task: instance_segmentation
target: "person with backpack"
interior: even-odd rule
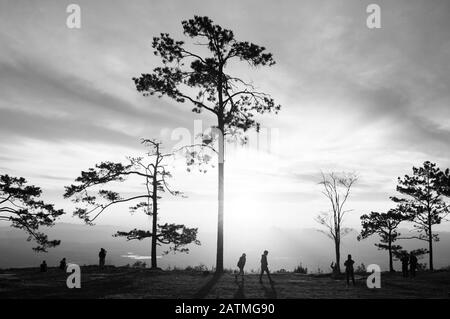
[[[239,275],[241,275],[242,281],[244,280],[244,269],[246,261],[246,255],[244,252],[241,257],[240,256],[239,260],[237,264],[238,269],[239,267],[239,273],[235,275],[236,280],[237,280]]]
[[[262,277],[265,271],[267,273],[270,283],[273,284],[268,267],[268,263],[267,258],[268,252],[269,251],[265,250],[261,258],[261,271],[259,279],[259,282],[262,283]]]
[[[353,285],[354,286],[355,286],[354,271],[354,270],[353,266],[355,262],[352,259],[352,257],[349,253],[348,258],[344,263],[345,268],[346,266],[346,278],[347,286],[349,286],[349,281],[351,277]]]

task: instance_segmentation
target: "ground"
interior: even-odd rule
[[[415,279],[403,279],[400,273],[381,273],[382,280],[380,289],[367,289],[366,280],[364,276],[356,276],[356,287],[346,287],[344,279],[334,279],[327,275],[307,275],[290,273],[272,274],[275,283],[272,287],[266,277],[261,285],[256,274],[247,275],[243,284],[235,279],[232,274],[227,273],[218,278],[209,273],[198,271],[153,271],[149,269],[120,268],[110,267],[102,271],[93,266],[82,267],[81,284],[81,289],[68,289],[66,285],[67,274],[59,269],[50,268],[47,273],[41,273],[35,268],[0,270],[0,298],[161,298],[305,298],[450,298],[450,271],[425,272],[419,273]]]

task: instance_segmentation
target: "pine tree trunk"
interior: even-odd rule
[[[224,249],[223,240],[224,216],[224,142],[223,125],[219,125],[219,137],[218,176],[218,222],[217,245],[216,268],[216,273],[222,273],[224,269],[223,266],[223,253]]]
[[[428,229],[429,239],[428,237],[429,245],[429,268],[432,272],[434,270],[433,263],[433,238],[432,233],[431,224],[429,221]]]
[[[153,269],[157,268],[157,215],[157,188],[156,177],[153,183],[153,194],[152,203],[153,207],[152,212],[153,213],[152,220],[152,233],[151,254],[151,268]]]
[[[389,268],[390,272],[394,272],[393,264],[392,247],[392,243],[390,239],[389,241],[388,247],[389,257]]]

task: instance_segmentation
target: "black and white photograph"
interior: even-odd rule
[[[334,300],[334,306],[349,299],[370,300],[450,299],[450,0],[168,0],[37,0],[0,0],[0,299],[28,300],[33,299],[144,299],[156,307],[163,304],[162,315],[178,318],[283,317],[283,300],[294,306],[307,300]]]

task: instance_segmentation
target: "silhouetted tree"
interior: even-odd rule
[[[369,215],[365,214],[360,217],[362,226],[362,230],[360,234],[357,238],[358,240],[365,239],[375,234],[380,235],[380,243],[375,244],[378,248],[388,250],[389,258],[389,266],[390,272],[394,272],[393,263],[393,253],[403,248],[399,245],[392,244],[398,239],[401,234],[397,230],[400,223],[410,219],[409,216],[398,209],[392,209],[385,213],[371,212]]]
[[[352,229],[343,226],[343,221],[344,215],[350,210],[344,210],[344,206],[350,194],[351,188],[357,180],[357,176],[352,173],[347,173],[337,174],[333,172],[332,173],[326,174],[322,173],[322,181],[319,183],[324,186],[322,193],[327,197],[331,204],[332,210],[329,212],[325,212],[320,214],[316,217],[316,221],[327,228],[327,230],[322,232],[334,241],[335,247],[336,266],[334,267],[336,273],[340,273],[340,246],[342,237],[349,233]]]
[[[253,67],[260,66],[272,66],[275,62],[271,54],[266,52],[265,48],[249,42],[237,41],[232,31],[215,24],[207,17],[196,16],[192,19],[181,22],[185,35],[196,40],[193,44],[201,47],[198,53],[193,50],[182,41],[175,41],[166,33],[161,33],[160,37],[153,37],[154,54],[161,57],[162,66],[155,68],[151,74],[143,74],[134,80],[137,90],[145,95],[157,94],[159,97],[166,96],[180,103],[189,102],[193,105],[192,112],[199,113],[205,110],[213,115],[217,120],[216,130],[218,134],[218,226],[216,272],[223,273],[223,224],[224,202],[224,148],[225,136],[231,134],[240,134],[251,128],[258,130],[260,125],[254,117],[255,113],[278,112],[280,108],[269,95],[256,89],[253,85],[227,73],[226,70],[232,61],[242,61]]]
[[[166,159],[174,155],[172,153],[164,154],[161,149],[161,143],[154,140],[143,140],[144,145],[150,147],[147,157],[129,158],[129,165],[124,165],[120,163],[104,162],[86,171],[82,171],[80,176],[75,180],[78,184],[66,187],[65,198],[73,197],[73,201],[77,203],[84,203],[86,207],[78,207],[73,214],[84,220],[89,225],[101,214],[112,205],[128,202],[135,202],[134,206],[129,207],[131,212],[141,211],[152,218],[152,231],[135,229],[127,232],[119,231],[113,236],[122,236],[130,240],[142,240],[146,238],[151,238],[151,268],[157,268],[157,246],[163,244],[170,245],[167,252],[189,252],[186,246],[192,243],[201,244],[197,239],[197,228],[188,228],[184,225],[174,224],[158,224],[158,201],[163,193],[167,191],[174,196],[183,195],[178,191],[172,190],[167,181],[172,175],[167,169]],[[99,188],[98,186],[114,182],[125,182],[132,176],[140,178],[144,181],[144,192],[138,195],[123,197],[116,192]],[[95,189],[96,195],[88,193],[90,189]]]
[[[27,181],[22,177],[12,177],[8,175],[0,175],[0,221],[9,222],[12,227],[24,230],[29,236],[28,241],[34,240],[39,245],[32,249],[38,252],[47,252],[47,249],[54,247],[60,244],[60,240],[49,240],[47,235],[39,231],[40,226],[48,227],[53,226],[56,219],[64,213],[63,210],[56,210],[52,204],[47,204],[38,199],[42,194],[42,190],[38,187],[31,185],[27,185]]]
[[[408,238],[414,238],[428,242],[429,262],[430,271],[434,269],[433,264],[433,241],[439,241],[438,234],[433,234],[432,226],[441,223],[442,219],[449,214],[449,206],[443,201],[443,196],[449,196],[449,189],[450,181],[448,168],[444,173],[435,164],[427,161],[419,168],[413,167],[413,176],[406,175],[402,178],[398,177],[398,182],[397,191],[408,197],[405,198],[391,197],[392,200],[404,206],[406,211],[412,215],[411,219],[419,234]]]

